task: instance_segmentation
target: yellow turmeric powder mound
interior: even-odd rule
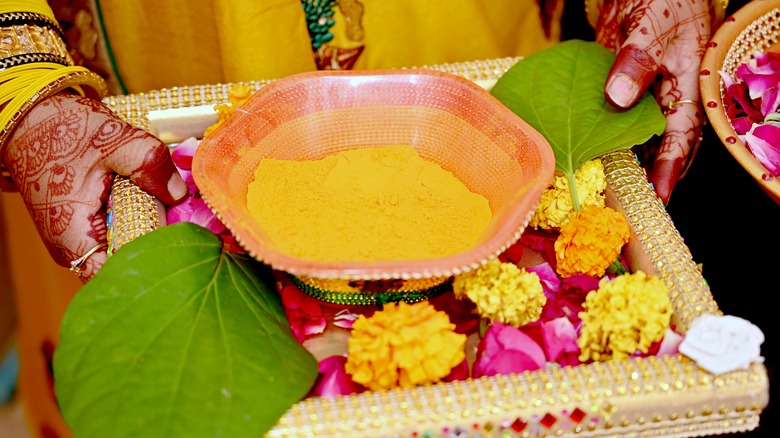
[[[473,193],[456,177],[436,164],[420,157],[414,147],[399,145],[348,150],[319,160],[304,161],[265,159],[261,161],[248,188],[247,203],[250,212],[281,251],[302,259],[324,261],[415,260],[437,258],[462,252],[471,248],[489,223],[492,215],[488,202],[483,196]]]

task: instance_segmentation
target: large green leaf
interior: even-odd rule
[[[113,255],[94,278],[82,288],[69,305],[61,327],[61,335],[54,359],[56,394],[66,422],[77,437],[214,437],[263,436],[290,406],[306,395],[317,375],[317,361],[293,337],[267,267],[248,257],[224,252],[218,236],[192,223],[179,223],[157,229],[125,245]]]
[[[665,127],[665,119],[658,104],[647,91],[635,106],[628,110],[622,111],[613,107],[604,96],[605,81],[615,57],[613,53],[594,42],[570,40],[538,52],[521,60],[508,70],[497,82],[491,91],[493,95],[543,135],[552,146],[556,159],[556,169],[569,176],[571,181],[576,170],[587,161],[613,151],[626,149],[645,142],[653,136],[662,134]]]

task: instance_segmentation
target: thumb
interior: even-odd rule
[[[649,54],[649,49],[640,49],[638,45],[628,41],[619,51],[608,75],[605,88],[605,98],[613,105],[619,108],[626,109],[634,105],[654,80],[660,64],[660,58],[656,58]]]
[[[187,195],[187,186],[175,166],[167,145],[151,134],[127,123],[126,131],[122,137],[123,144],[116,148],[106,159],[106,165],[117,174],[128,177],[141,188],[165,204],[170,205],[175,204]]]

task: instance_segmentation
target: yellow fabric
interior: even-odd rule
[[[550,39],[545,38],[539,22],[539,10],[536,0],[497,0],[483,1],[445,0],[409,0],[405,1],[361,0],[364,6],[363,25],[365,31],[364,50],[355,67],[359,69],[393,68],[487,59],[510,56],[526,55],[558,41],[560,37],[560,25],[556,22]],[[346,22],[340,8],[336,8],[336,22],[331,30],[334,35],[333,45],[340,47],[353,47],[358,44],[350,41],[346,34]]]
[[[107,35],[123,80],[130,93],[176,86],[234,82],[275,77],[315,69],[302,7],[299,0],[273,0],[253,1],[231,0],[191,0],[141,1],[109,0],[100,2]]]
[[[130,94],[177,86],[235,82],[275,78],[316,68],[300,0],[99,0],[103,22],[121,76]],[[361,21],[364,37],[361,42],[352,41],[347,34],[346,18],[340,8],[336,7],[333,47],[350,48],[361,44],[366,47],[354,68],[367,69],[415,66],[530,54],[557,41],[560,35],[560,7],[555,16],[550,40],[545,38],[540,26],[536,0],[360,0],[364,13]],[[0,194],[4,213],[0,225],[5,226],[12,281],[17,303],[20,333],[19,345],[23,370],[20,385],[32,436],[71,436],[58,412],[48,377],[42,349],[47,345],[56,345],[60,320],[70,299],[74,296],[81,284],[68,270],[55,264],[42,243],[18,194]],[[45,7],[45,0],[24,0],[42,11]],[[354,5],[357,0],[340,0],[346,5]]]
[[[273,0],[255,1],[233,0],[186,0],[146,1],[102,0],[100,4],[110,43],[123,80],[131,93],[175,86],[271,79],[316,69],[300,0]],[[555,19],[550,40],[546,39],[539,24],[539,9],[535,0],[492,0],[488,2],[473,0],[360,0],[363,7],[362,25],[365,49],[354,68],[361,69],[406,67],[528,54],[558,41],[561,27]],[[359,43],[348,39],[343,11],[336,6],[332,46],[345,48],[356,47]]]

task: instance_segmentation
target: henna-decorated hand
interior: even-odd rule
[[[100,102],[68,93],[61,93],[43,101],[34,107],[16,129],[9,141],[5,162],[52,258],[60,265],[70,267],[70,262],[82,256],[100,243],[106,241],[106,201],[115,174],[127,176],[142,188],[165,204],[172,204],[186,196],[187,187],[175,168],[166,145],[154,136],[121,120]],[[107,259],[106,248],[102,247],[88,258],[82,266],[81,279],[85,282],[94,275]]]
[[[604,0],[601,4],[599,17],[595,28],[597,42],[615,52],[617,56],[606,81],[605,94],[608,101],[620,108],[628,108],[634,105],[645,90],[650,89],[661,106],[666,109],[671,104],[675,106],[665,112],[667,126],[659,143],[643,145],[650,157],[648,161],[648,178],[662,202],[666,205],[677,182],[685,173],[696,152],[705,120],[700,98],[698,75],[702,56],[711,34],[710,7],[707,0]]]

